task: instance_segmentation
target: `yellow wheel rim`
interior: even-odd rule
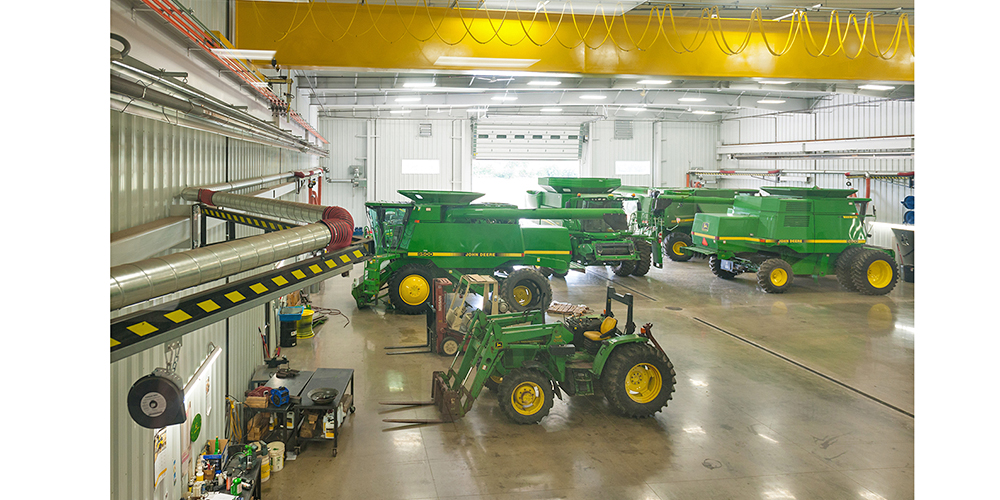
[[[684,251],[683,250],[686,245],[682,241],[678,241],[673,244],[671,248],[672,252],[676,255],[684,255]]]
[[[419,275],[409,275],[402,280],[399,286],[399,296],[406,304],[415,306],[424,303],[428,298],[430,291],[427,280]]]
[[[494,376],[490,376],[490,378],[494,383],[498,385],[501,383],[502,383],[503,378],[502,376],[492,375]]]
[[[625,388],[630,398],[637,403],[648,403],[654,400],[660,393],[662,386],[662,377],[658,369],[653,365],[646,363],[639,363],[632,368],[625,377]]]
[[[523,415],[532,415],[538,412],[543,407],[545,395],[540,386],[530,381],[526,381],[518,385],[513,391],[511,395],[511,403],[514,410]]]
[[[891,265],[883,260],[876,260],[870,264],[867,270],[867,274],[868,282],[874,287],[879,289],[884,288],[891,283],[893,274]]]
[[[532,299],[532,293],[530,289],[525,286],[521,285],[517,286],[513,289],[513,298],[518,304],[522,306],[526,306],[530,304]]]
[[[773,285],[778,287],[782,286],[786,283],[788,279],[788,275],[785,269],[777,268],[772,270],[770,274],[770,280]]]

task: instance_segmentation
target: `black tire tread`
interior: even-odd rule
[[[531,268],[521,268],[510,273],[500,286],[500,296],[508,305],[512,311],[518,312],[536,309],[546,310],[551,303],[553,294],[549,281],[538,270]],[[519,283],[525,280],[530,280],[540,289],[539,298],[527,306],[522,306],[515,301],[513,295],[513,291]]]
[[[690,235],[688,234],[677,232],[672,232],[666,237],[664,252],[672,261],[679,262],[684,262],[689,260],[694,257],[694,252],[690,252],[679,256],[675,254],[672,250],[673,245],[678,241],[683,241],[686,246],[691,246],[693,243]]]
[[[757,273],[757,281],[759,286],[767,293],[783,293],[790,287],[793,281],[792,266],[782,259],[775,258],[771,258],[761,264]],[[770,280],[770,273],[777,268],[784,268],[788,276],[788,280],[783,286],[779,287],[773,284]]]
[[[518,368],[505,375],[497,390],[497,400],[502,413],[514,422],[524,425],[537,423],[548,414],[553,404],[554,397],[550,380],[538,370],[525,368]],[[516,386],[525,381],[530,381],[540,386],[544,395],[543,407],[533,415],[523,415],[514,410],[510,404],[511,394]]]
[[[645,240],[635,240],[637,249],[639,254],[639,260],[635,261],[635,266],[631,273],[633,276],[645,276],[649,271],[651,266],[652,252],[652,244]]]
[[[857,256],[851,264],[851,275],[856,291],[864,295],[884,295],[890,293],[899,281],[899,270],[896,262],[892,259],[884,252],[874,249],[868,248]],[[893,275],[891,283],[885,287],[880,289],[876,288],[869,283],[867,276],[867,268],[876,260],[883,260],[889,263],[893,270]]]
[[[615,275],[625,277],[631,274],[635,267],[635,261],[629,260],[618,261],[618,264],[611,264],[612,269]]]
[[[857,291],[851,273],[851,265],[857,256],[866,249],[862,246],[854,246],[846,249],[838,255],[834,266],[837,279],[840,285],[848,291]]]
[[[623,416],[635,418],[643,418],[652,416],[667,406],[672,397],[676,383],[676,372],[668,357],[648,343],[628,343],[615,348],[603,369],[600,381],[602,389],[612,408]],[[663,386],[657,398],[648,403],[637,403],[630,398],[624,389],[624,380],[630,369],[638,363],[648,363],[657,367],[663,379]]]
[[[394,309],[408,315],[423,314],[427,309],[432,299],[432,288],[425,303],[415,306],[405,303],[398,294],[398,288],[402,280],[406,277],[415,274],[421,275],[427,282],[430,287],[433,287],[434,272],[430,266],[416,263],[411,263],[403,266],[392,274],[389,281],[389,300]]]
[[[731,272],[725,270],[721,268],[721,259],[719,259],[717,255],[711,255],[709,258],[709,267],[713,274],[720,278],[727,279],[727,280],[735,278],[736,273]]]

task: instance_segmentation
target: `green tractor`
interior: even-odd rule
[[[662,247],[662,251],[671,261],[682,262],[690,260],[695,254],[686,249],[692,245],[691,232],[696,213],[713,213],[724,214],[732,207],[734,196],[743,194],[750,195],[757,193],[758,189],[665,188],[648,188],[627,186],[619,188],[615,193],[634,199],[638,202],[633,213],[629,214],[629,225],[633,232],[645,234],[655,238]]]
[[[572,245],[572,268],[582,270],[587,266],[610,265],[617,276],[643,276],[648,273],[651,264],[662,268],[662,256],[658,248],[653,245],[654,237],[629,231],[626,216],[606,217],[602,219],[563,219],[561,225],[569,230]],[[611,193],[622,184],[619,178],[581,178],[545,177],[538,179],[538,184],[545,189],[541,191],[528,191],[528,207],[563,208],[620,209],[627,198]],[[567,273],[555,269],[553,274],[562,277]]]
[[[413,201],[406,203],[366,202],[373,258],[366,263],[364,276],[355,282],[352,292],[359,308],[366,307],[385,297],[395,310],[408,314],[422,314],[429,308],[433,278],[451,276],[456,282],[464,274],[495,275],[501,284],[500,296],[511,311],[546,309],[552,300],[551,287],[546,277],[536,268],[548,268],[560,272],[567,272],[572,251],[568,229],[560,227],[521,227],[518,219],[561,218],[622,218],[625,214],[619,209],[550,209],[524,210],[508,204],[470,204],[484,194],[471,192],[402,190],[398,193]]]
[[[692,234],[694,246],[688,249],[709,256],[710,270],[720,278],[731,279],[743,272],[756,272],[758,285],[767,293],[782,293],[790,287],[795,275],[821,276],[835,274],[840,284],[847,289],[868,295],[885,295],[894,288],[898,280],[898,270],[892,250],[867,247],[864,220],[868,199],[851,197],[856,190],[785,187],[762,187],[769,196],[737,196],[727,215],[702,213],[696,215]]]
[[[468,350],[462,355],[457,355],[448,371],[436,371],[432,376],[432,401],[381,402],[392,405],[436,405],[443,416],[439,419],[384,419],[388,423],[436,423],[449,422],[466,415],[485,386],[494,392],[502,412],[512,421],[521,424],[537,423],[548,414],[556,397],[594,395],[600,389],[616,413],[628,417],[649,417],[665,408],[672,397],[676,380],[674,367],[651,333],[652,323],[644,324],[637,333],[633,318],[633,298],[631,294],[618,295],[612,287],[608,287],[604,313],[599,316],[571,317],[562,322],[545,324],[542,311],[489,315],[477,310],[467,330]],[[626,304],[627,313],[623,324],[612,312],[613,301]]]

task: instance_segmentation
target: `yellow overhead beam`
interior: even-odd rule
[[[568,12],[512,12],[399,6],[391,0],[373,4],[297,3],[236,0],[234,42],[239,49],[277,50],[275,58],[281,66],[301,69],[348,68],[443,70],[498,69],[604,75],[625,74],[699,78],[731,78],[748,77],[913,82],[913,30],[904,14],[896,25],[874,24],[872,17],[831,15],[831,22],[810,22],[802,11],[785,21],[762,20],[758,10],[748,19],[721,19],[716,9],[705,9],[700,17],[675,17],[670,9],[654,9],[647,15],[575,15]],[[508,66],[500,69],[497,62],[442,58],[480,58],[505,59]]]

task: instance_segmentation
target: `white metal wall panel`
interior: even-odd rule
[[[206,27],[211,31],[218,31],[224,34],[226,33],[226,5],[230,0],[175,0],[179,4],[192,10],[192,15]]]
[[[473,158],[483,160],[580,160],[581,133],[579,124],[573,124],[489,123],[480,122],[475,125],[474,147]]]
[[[652,182],[652,169],[657,168],[653,163],[653,121],[631,121],[632,139],[615,139],[615,120],[603,120],[590,124],[590,139],[592,143],[591,170],[591,177],[613,177],[622,178],[622,185],[637,186],[650,186]],[[617,175],[616,170],[616,161],[650,161],[650,175]]]
[[[350,178],[349,169],[352,165],[362,167],[362,177],[367,176],[367,153],[366,120],[358,119],[320,119],[316,130],[329,141],[330,158],[323,160],[323,165],[330,169],[329,178],[336,180],[346,180]],[[354,219],[356,228],[366,225],[366,215],[363,206],[366,201],[366,187],[355,187],[349,183],[337,183],[323,182],[322,204],[343,207],[349,211]],[[438,127],[435,133],[446,133]]]
[[[422,137],[418,135],[419,124],[429,121],[401,120],[386,120],[375,120],[375,162],[368,175],[369,183],[374,182],[375,199],[385,201],[408,201],[404,197],[398,194],[397,190],[410,189],[447,190],[453,189],[452,181],[461,175],[455,170],[461,167],[459,159],[454,157],[453,141],[460,140],[452,137],[452,120],[430,120],[433,130],[431,137]],[[440,172],[436,174],[402,174],[402,159],[431,159],[440,161]]]
[[[720,134],[720,126],[715,123],[699,123],[661,122],[661,183],[662,187],[683,187],[685,183],[685,173],[693,169],[718,170],[718,165],[715,152]]]

